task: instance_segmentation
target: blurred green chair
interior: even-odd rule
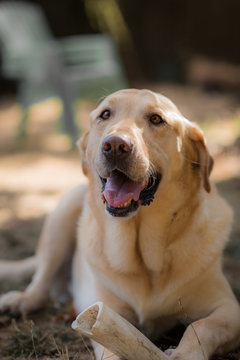
[[[88,35],[74,36],[58,40],[60,54],[65,66],[68,70],[68,77],[70,81],[79,92],[81,99],[90,99],[96,101],[101,97],[123,88],[127,88],[129,86],[122,62],[121,61],[116,44],[112,37],[106,34],[94,34]]]
[[[78,128],[74,118],[73,104],[76,99],[95,99],[117,90],[128,86],[124,70],[115,44],[111,36],[104,34],[74,36],[58,40],[53,38],[41,8],[36,5],[25,2],[3,1],[0,5],[0,49],[2,57],[2,71],[6,77],[20,80],[19,101],[24,110],[24,115],[21,121],[18,134],[20,138],[26,134],[28,111],[30,105],[56,95],[63,101],[63,112],[60,121],[62,130],[70,135],[73,141],[78,137]]]

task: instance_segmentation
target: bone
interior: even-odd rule
[[[167,360],[170,358],[164,353],[130,323],[103,303],[101,302],[96,302],[91,306],[77,316],[76,320],[72,324],[73,329],[99,343],[116,355],[127,360]]]

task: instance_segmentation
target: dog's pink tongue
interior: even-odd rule
[[[130,202],[133,198],[136,202],[139,198],[139,196],[142,189],[142,185],[141,182],[136,182],[131,180],[123,174],[119,172],[113,172],[107,179],[103,195],[110,206],[114,207],[125,206],[129,205]]]

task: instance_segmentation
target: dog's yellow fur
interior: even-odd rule
[[[1,297],[0,306],[2,310],[9,309],[14,312],[29,312],[42,305],[53,285],[53,278],[58,276],[63,263],[69,258],[72,265],[72,291],[76,310],[81,311],[96,301],[103,301],[144,331],[150,338],[157,338],[160,334],[188,317],[192,325],[188,326],[179,345],[169,359],[206,360],[215,352],[227,351],[237,345],[240,337],[240,311],[239,306],[222,271],[221,261],[223,249],[228,239],[233,213],[208,179],[213,163],[208,152],[203,134],[198,127],[184,118],[173,103],[165,97],[147,90],[130,90],[118,91],[106,98],[91,114],[90,129],[82,137],[79,143],[82,159],[83,170],[88,179],[88,183],[72,190],[64,197],[45,225],[36,256],[36,272],[32,282],[24,292],[11,292]],[[105,213],[105,206],[101,198],[101,182],[98,176],[107,177],[106,167],[101,150],[102,142],[110,135],[123,135],[131,139],[134,149],[128,159],[127,175],[134,181],[145,181],[152,171],[161,173],[162,178],[152,203],[148,206],[140,206],[138,210],[126,217],[112,217]],[[12,274],[14,266],[0,262],[1,278]],[[149,122],[149,114],[157,114],[164,119],[164,125],[156,126]],[[107,108],[112,115],[106,120],[101,119],[100,115]],[[34,262],[31,258],[28,263],[19,263],[23,267],[34,268]],[[100,360],[103,350],[96,345],[96,355]],[[78,221],[77,242],[74,230]]]

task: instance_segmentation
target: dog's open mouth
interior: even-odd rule
[[[136,211],[140,205],[150,205],[151,201],[153,201],[155,193],[158,187],[159,183],[161,179],[161,173],[153,174],[147,179],[141,182],[132,180],[119,170],[115,170],[110,173],[110,176],[106,179],[100,177],[102,182],[102,198],[105,203],[106,201],[106,210],[113,216],[119,217],[123,217],[127,215],[131,212]]]

